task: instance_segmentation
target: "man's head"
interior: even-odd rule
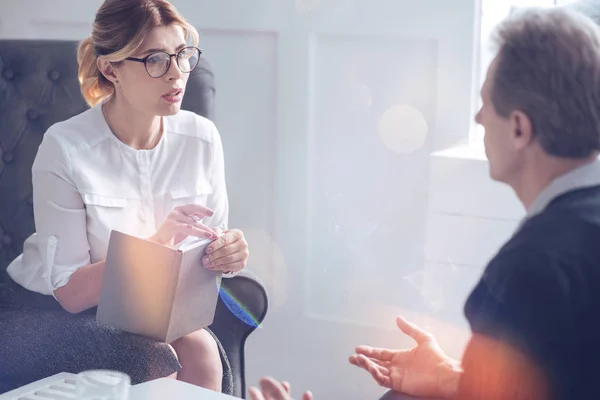
[[[502,22],[496,31],[497,55],[490,67],[481,92],[483,104],[475,120],[484,127],[486,154],[490,162],[490,171],[492,178],[514,186],[525,168],[531,168],[542,159],[560,161],[588,160],[596,155],[600,148],[600,30],[590,19],[576,12],[560,8],[519,10]]]

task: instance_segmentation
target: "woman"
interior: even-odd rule
[[[201,51],[197,48],[198,34],[167,0],[106,0],[97,12],[91,36],[81,42],[78,52],[79,72],[82,93],[91,108],[79,115],[51,127],[44,136],[32,169],[36,233],[25,241],[23,254],[11,263],[7,270],[12,279],[11,306],[0,311],[0,343],[9,344],[3,351],[3,364],[11,370],[1,371],[16,387],[61,371],[74,372],[97,368],[120,370],[129,374],[133,383],[169,376],[214,390],[232,392],[231,373],[222,350],[208,329],[194,332],[168,345],[98,325],[95,321],[94,308],[98,302],[109,236],[113,229],[173,247],[189,236],[214,239],[201,266],[231,274],[244,268],[248,255],[247,243],[239,230],[227,230],[228,207],[221,140],[213,122],[180,108],[189,73],[197,66]]]

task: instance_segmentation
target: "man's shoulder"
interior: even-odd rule
[[[519,229],[500,251],[499,255],[506,251],[517,251],[536,252],[543,255],[550,253],[558,255],[565,251],[571,252],[575,250],[593,252],[594,250],[600,252],[600,229],[600,186],[572,192],[558,199],[550,205],[541,213],[526,220]]]
[[[522,292],[523,296],[533,293],[539,297],[551,293],[555,295],[578,290],[590,280],[599,277],[597,265],[600,265],[600,204],[591,204],[585,207],[565,207],[559,211],[556,207],[548,209],[525,222],[522,226],[491,260],[485,268],[481,282],[492,296],[501,300],[507,295],[514,296]]]

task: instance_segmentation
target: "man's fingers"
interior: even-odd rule
[[[266,400],[264,396],[262,394],[257,388],[253,387],[250,387],[248,391],[250,395],[251,400]]]
[[[312,400],[313,398],[312,392],[308,391],[306,391],[303,395],[302,400]]]
[[[291,394],[291,387],[290,383],[286,381],[282,381],[281,384],[284,388],[288,394]]]
[[[376,372],[379,374],[386,376],[390,374],[389,368],[376,363],[375,361],[366,357],[362,355],[358,355],[358,364],[362,367],[366,369],[370,372]]]
[[[260,384],[262,392],[265,397],[265,400],[291,400],[284,387],[279,383],[270,377],[265,377],[260,380]]]
[[[357,354],[361,354],[367,357],[381,360],[382,361],[391,361],[397,351],[381,348],[375,348],[368,346],[360,346],[355,349]]]
[[[377,359],[371,358],[370,359],[371,361],[380,366],[388,369],[392,366],[390,361],[382,361]],[[354,354],[350,356],[349,361],[352,364],[356,366],[360,366],[358,363],[359,356],[358,354]]]
[[[379,385],[389,388],[391,388],[390,372],[389,369],[376,364],[370,359],[363,355],[358,355],[358,365],[369,372]]]
[[[420,328],[416,325],[410,322],[399,316],[396,320],[397,325],[404,333],[412,338],[419,344],[429,341],[433,340],[432,334]]]
[[[387,369],[389,369],[391,365],[391,362],[389,361],[382,361],[377,359],[371,358],[370,359],[371,361],[376,364]]]

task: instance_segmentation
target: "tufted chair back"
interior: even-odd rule
[[[5,277],[6,266],[22,251],[23,242],[34,230],[32,201],[31,168],[44,133],[52,124],[62,121],[82,112],[88,108],[79,90],[76,56],[77,43],[72,41],[48,41],[9,40],[0,42],[0,203],[0,283]],[[211,69],[206,60],[201,60],[201,64],[191,74],[182,107],[209,118],[213,117],[214,101],[214,81]]]

